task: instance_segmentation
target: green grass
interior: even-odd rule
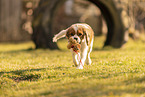
[[[51,50],[45,49],[32,50],[34,47],[34,43],[30,42],[19,44],[0,44],[0,97],[43,97],[47,96],[52,97],[92,97],[99,96],[97,97],[105,96],[138,97],[144,97],[145,95],[145,43],[138,41],[134,42],[133,40],[129,40],[129,41],[123,48],[119,49],[115,49],[108,47],[101,49],[104,41],[104,37],[96,37],[95,40],[93,50],[91,54],[93,64],[89,66],[85,65],[85,69],[81,70],[76,69],[73,65],[71,53],[66,47],[67,42],[64,38],[57,43],[62,50]]]

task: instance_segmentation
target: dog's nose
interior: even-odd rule
[[[79,39],[77,38],[73,38],[77,41]]]

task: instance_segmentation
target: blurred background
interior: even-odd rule
[[[37,49],[38,48],[43,48],[58,49],[57,44],[53,43],[52,41],[52,37],[57,33],[63,29],[65,29],[74,23],[83,22],[87,23],[92,27],[94,31],[96,36],[98,36],[105,35],[107,38],[108,28],[113,26],[115,25],[109,25],[109,23],[107,24],[105,16],[107,17],[106,14],[102,14],[103,6],[102,9],[101,9],[96,6],[97,5],[95,1],[95,0],[4,0],[0,0],[0,42],[3,43],[7,42],[11,43],[12,42],[17,43],[21,42],[30,41],[32,40],[35,44]],[[134,40],[136,40],[141,39],[144,43],[145,41],[145,35],[144,37],[145,31],[145,0],[108,0],[107,9],[111,11],[111,9],[110,5],[114,7],[116,12],[121,17],[117,20],[122,22],[123,27],[121,28],[120,28],[124,34],[122,34],[124,38],[122,40],[126,42],[128,41],[129,37]],[[104,0],[96,0],[100,2],[100,4],[105,4]],[[114,14],[110,13],[112,17],[119,17]],[[122,41],[120,44],[123,45]],[[114,40],[115,41],[118,39]]]

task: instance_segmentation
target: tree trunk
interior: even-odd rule
[[[20,0],[0,0],[0,42],[9,42],[22,40],[23,37],[21,33],[20,32],[21,28],[20,30],[21,20],[21,9],[22,1]]]
[[[34,15],[33,15],[34,17],[32,25],[33,26],[33,30],[32,39],[34,42],[36,46],[36,48],[43,48],[58,49],[58,45],[57,47],[56,43],[54,43],[53,44],[52,39],[54,35],[54,32],[52,32],[53,21],[54,15],[55,12],[61,1],[62,2],[61,0],[60,0],[41,0],[37,9],[34,10]]]
[[[88,0],[90,1],[100,8],[101,11],[106,21],[108,30],[107,35],[107,36],[104,46],[111,46],[117,48],[123,47],[121,46],[124,44],[125,40],[124,38],[125,34],[125,28],[122,20],[121,15],[119,12],[119,11],[116,7],[113,1],[114,0]]]

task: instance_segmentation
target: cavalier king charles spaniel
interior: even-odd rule
[[[93,45],[94,37],[94,32],[91,27],[87,24],[83,23],[77,23],[70,26],[70,27],[66,29],[61,31],[53,37],[53,42],[57,42],[57,40],[63,37],[66,37],[67,39],[72,38],[76,40],[78,44],[79,43],[81,45],[80,52],[78,53],[74,52],[71,48],[73,59],[73,61],[75,65],[77,68],[78,69],[83,69],[84,64],[87,63],[85,64],[90,65],[91,63],[90,53],[91,53]],[[80,60],[79,58],[80,55]]]

